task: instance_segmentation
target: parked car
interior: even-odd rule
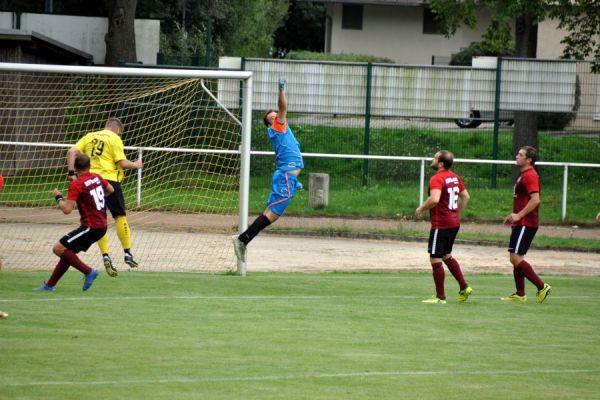
[[[455,119],[455,124],[461,128],[475,128],[481,125],[482,122],[494,122],[494,111],[486,111],[472,110],[468,118],[464,119]],[[514,117],[512,112],[508,111],[502,111],[501,109],[499,116],[500,123],[503,125],[510,126],[514,125]]]

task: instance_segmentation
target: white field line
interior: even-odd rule
[[[356,299],[401,299],[410,300],[423,299],[426,297],[413,295],[383,295],[363,296],[347,295],[349,296],[331,295],[311,295],[267,296],[199,296],[124,296],[102,297],[60,297],[54,298],[50,297],[42,298],[14,299],[4,299],[0,298],[0,303],[29,303],[42,302],[97,301],[103,302],[108,301],[163,300],[205,300],[209,301],[214,300],[244,301],[255,300],[259,301],[278,300],[312,300],[335,299],[343,299],[347,298]],[[568,296],[558,296],[552,295],[550,299],[571,299],[600,300],[599,296],[584,295]],[[492,299],[496,300],[503,296],[501,293],[496,296],[486,295],[487,296],[474,295],[469,303],[481,299],[487,300]],[[454,293],[446,298],[450,302],[454,302]],[[531,300],[535,303],[535,295],[531,295]],[[55,294],[42,293],[41,295],[45,295],[54,296]]]
[[[313,379],[360,378],[398,376],[437,376],[450,375],[483,376],[518,375],[528,374],[545,375],[580,374],[600,374],[600,369],[521,369],[519,370],[461,371],[451,370],[429,371],[389,371],[353,372],[302,374],[255,376],[235,377],[204,377],[190,378],[148,379],[109,380],[89,381],[84,380],[72,381],[40,381],[18,382],[1,382],[1,386],[17,387],[38,386],[76,386],[99,385],[139,385],[203,383],[236,382],[304,380]]]

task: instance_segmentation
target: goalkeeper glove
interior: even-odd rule
[[[283,91],[285,88],[287,81],[287,77],[280,77],[278,81],[278,85],[279,91]]]

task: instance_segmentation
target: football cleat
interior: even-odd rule
[[[459,302],[463,302],[467,301],[468,297],[472,294],[473,289],[470,287],[468,286],[464,289],[459,291],[458,296],[458,300]]]
[[[89,274],[85,275],[84,283],[82,289],[83,291],[87,291],[91,286],[99,274],[98,270],[94,268]]]
[[[56,290],[55,286],[48,286],[45,282],[44,284],[38,287],[34,288],[34,290],[39,291],[52,291],[52,292]]]
[[[137,268],[139,264],[135,261],[133,257],[130,253],[128,254],[126,253],[124,257],[124,262],[132,268]]]
[[[441,299],[435,296],[431,297],[433,298],[422,300],[422,303],[429,304],[445,304],[448,302],[444,299]]]
[[[232,241],[234,249],[235,254],[237,258],[240,262],[246,262],[246,245],[242,242],[239,239],[237,235],[233,235],[235,236],[232,236]]]
[[[549,294],[552,288],[551,286],[545,283],[543,288],[537,292],[537,302],[539,303],[543,303]]]
[[[107,273],[110,277],[115,277],[119,274],[117,270],[113,265],[111,258],[108,256],[103,256],[103,263]]]
[[[514,293],[509,296],[500,298],[503,301],[522,302],[528,301],[527,300],[527,296],[525,295],[521,296],[516,293]]]

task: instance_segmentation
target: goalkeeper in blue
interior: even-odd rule
[[[304,166],[299,144],[288,124],[287,117],[287,100],[285,94],[287,79],[283,77],[278,80],[278,111],[268,110],[264,115],[263,121],[267,128],[267,133],[275,153],[276,169],[272,176],[271,187],[271,192],[266,204],[266,210],[241,234],[232,238],[236,256],[240,262],[246,262],[246,246],[261,231],[281,217],[293,199],[297,190],[303,188],[298,178]]]

